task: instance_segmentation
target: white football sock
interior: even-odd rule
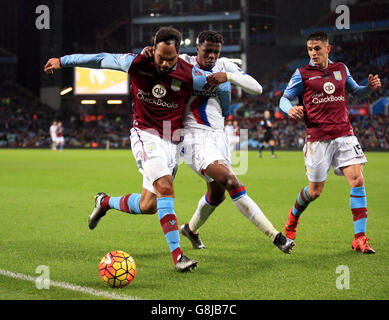
[[[200,200],[198,204],[198,207],[196,211],[192,217],[189,223],[189,227],[192,232],[196,233],[199,229],[208,219],[217,206],[210,205],[205,199],[204,195]]]
[[[274,241],[275,237],[279,232],[276,230],[272,224],[266,217],[261,210],[253,200],[246,194],[234,201],[233,201],[238,210],[248,219],[259,229],[273,241]]]

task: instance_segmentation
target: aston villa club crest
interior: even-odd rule
[[[171,89],[176,92],[177,92],[181,90],[181,86],[182,82],[180,80],[174,79],[172,80]]]
[[[342,75],[340,71],[334,71],[333,73],[336,80],[341,81],[342,79]]]
[[[145,145],[145,150],[146,148],[147,152],[152,152],[156,150],[156,144],[154,142],[150,142],[152,143],[149,143]]]

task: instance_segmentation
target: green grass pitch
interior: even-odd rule
[[[94,231],[88,229],[87,220],[94,204],[94,195],[101,190],[114,196],[140,192],[142,180],[130,151],[80,150],[65,150],[61,153],[48,150],[4,150],[0,151],[0,195],[0,300],[70,300],[109,299],[109,296],[93,295],[94,291],[80,292],[52,286],[49,290],[36,288],[35,282],[9,276],[6,271],[37,278],[36,268],[43,265],[49,267],[51,280],[97,291],[143,299],[178,300],[204,300],[321,299],[389,299],[389,251],[387,246],[389,238],[389,220],[387,216],[389,205],[389,153],[367,153],[368,163],[365,168],[365,174],[369,216],[367,233],[376,255],[364,255],[352,251],[353,228],[352,217],[349,207],[349,187],[345,179],[331,173],[321,197],[313,203],[302,216],[296,240],[297,245],[292,254],[287,255],[278,250],[271,241],[240,214],[228,196],[201,230],[201,236],[208,249],[199,251],[192,249],[187,239],[181,238],[181,245],[186,255],[199,261],[199,267],[193,272],[181,274],[174,271],[171,257],[157,216],[134,216],[111,210]],[[282,231],[288,212],[301,188],[307,185],[302,152],[278,152],[278,158],[273,160],[267,150],[261,160],[254,151],[248,154],[248,172],[240,177],[250,195],[277,229]],[[137,275],[130,285],[121,289],[110,289],[99,279],[98,262],[110,250],[122,250],[131,254],[137,263]],[[181,165],[175,181],[176,199],[175,206],[179,224],[187,222],[193,214],[199,199],[205,192],[205,183],[185,165]],[[338,289],[339,279],[345,273],[337,273],[338,266],[345,266],[349,272],[349,288]]]

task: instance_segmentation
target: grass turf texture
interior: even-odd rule
[[[36,277],[36,266],[47,265],[53,280],[143,299],[179,300],[184,299],[212,299],[227,300],[242,299],[387,299],[389,295],[389,253],[387,249],[389,222],[386,215],[389,204],[389,153],[367,153],[369,162],[365,168],[365,174],[369,216],[367,234],[375,251],[375,256],[352,252],[353,226],[349,203],[349,188],[346,180],[331,173],[321,196],[303,213],[296,238],[297,246],[290,256],[282,253],[267,238],[239,213],[228,196],[201,230],[201,237],[208,249],[199,251],[192,249],[188,240],[181,237],[181,245],[186,255],[199,261],[199,267],[193,272],[182,274],[173,271],[172,259],[157,216],[134,216],[111,210],[94,231],[88,230],[87,219],[94,205],[94,195],[102,190],[113,196],[140,192],[142,180],[130,151],[66,150],[62,153],[45,150],[4,150],[0,151],[0,191],[2,202],[0,209],[0,269],[16,272]],[[277,229],[282,232],[289,208],[293,205],[299,191],[307,185],[302,152],[278,152],[278,159],[272,159],[268,151],[259,159],[256,152],[249,152],[248,173],[240,177],[250,195]],[[0,275],[0,299],[35,300],[101,299],[103,298],[58,288],[38,290],[33,282],[14,279]],[[98,262],[110,250],[122,250],[132,255],[137,265],[137,275],[130,285],[121,289],[112,289],[103,284],[98,275]],[[204,182],[185,165],[181,165],[175,181],[176,199],[175,206],[179,224],[189,221],[205,188]],[[350,288],[341,290],[336,287],[337,274],[335,269],[341,265],[348,266],[350,273]]]

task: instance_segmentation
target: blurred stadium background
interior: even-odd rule
[[[122,52],[140,52],[143,47],[152,43],[152,36],[160,26],[170,25],[179,29],[184,37],[182,52],[195,54],[196,34],[208,28],[221,32],[226,40],[221,55],[232,58],[264,86],[264,95],[257,97],[247,95],[234,88],[231,116],[239,121],[241,128],[249,129],[249,146],[255,148],[258,144],[258,125],[265,110],[270,110],[275,121],[275,136],[278,149],[301,149],[304,143],[305,131],[303,123],[290,121],[278,108],[279,99],[295,69],[307,63],[306,43],[305,38],[311,31],[319,29],[327,31],[331,36],[333,47],[332,58],[344,62],[357,82],[361,84],[367,83],[368,73],[378,73],[384,88],[362,101],[349,100],[349,114],[356,133],[365,150],[389,150],[389,116],[388,112],[389,96],[389,0],[342,0],[273,0],[117,0],[113,1],[35,0],[0,0],[0,113],[0,148],[50,148],[49,126],[54,119],[62,120],[64,126],[66,142],[65,148],[105,148],[108,140],[111,148],[129,148],[128,130],[131,123],[131,97],[128,93],[128,79],[117,79],[118,83],[125,81],[125,85],[110,94],[103,87],[100,92],[88,93],[88,86],[77,83],[83,76],[69,69],[52,76],[45,75],[42,68],[49,58],[73,53]],[[336,30],[335,23],[338,16],[334,9],[340,4],[347,4],[350,9],[350,29]],[[35,12],[38,5],[46,5],[50,10],[50,30],[37,30],[35,23],[40,14]],[[95,76],[96,83],[104,80],[105,75],[99,74]],[[92,100],[91,104],[84,104],[86,100]]]

